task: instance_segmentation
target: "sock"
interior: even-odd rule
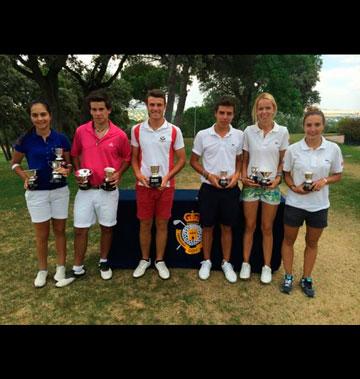
[[[156,260],[155,263],[158,263],[164,261],[163,259],[159,260]]]
[[[83,269],[84,265],[77,266],[75,265],[74,264],[73,269],[74,271],[79,272]]]
[[[107,257],[106,259],[100,258],[99,264],[100,263],[107,262]]]

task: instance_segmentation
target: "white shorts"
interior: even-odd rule
[[[110,227],[115,225],[117,221],[117,213],[119,194],[119,190],[109,191],[105,191],[101,189],[90,189],[88,190],[78,190],[75,198],[74,207],[74,226],[80,228],[88,228],[96,223],[96,217],[97,217],[99,224],[105,226]]]
[[[70,192],[68,186],[63,187],[51,190],[31,190],[33,191],[26,190],[25,195],[28,210],[30,214],[33,223],[39,223],[47,221],[51,219],[68,219],[69,198]]]

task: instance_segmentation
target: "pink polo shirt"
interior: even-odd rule
[[[89,122],[79,126],[76,130],[71,150],[71,156],[76,157],[80,157],[80,168],[87,168],[92,170],[93,172],[89,180],[90,184],[95,186],[102,184],[104,177],[104,167],[113,167],[118,171],[123,161],[130,163],[131,157],[131,153],[130,144],[126,134],[118,127],[109,120],[110,127],[105,136],[100,139],[96,136],[92,121]]]

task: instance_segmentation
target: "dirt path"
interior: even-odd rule
[[[344,143],[344,135],[340,135],[336,136],[326,136],[324,137],[330,141],[336,142],[342,144]]]

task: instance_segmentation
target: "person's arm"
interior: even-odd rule
[[[24,184],[24,189],[27,189],[28,187],[28,177],[25,173],[22,167],[21,168],[21,163],[25,155],[24,153],[19,152],[15,150],[11,163],[11,169],[23,180]]]
[[[219,178],[218,176],[208,172],[203,167],[199,162],[200,156],[192,152],[190,160],[190,164],[196,172],[197,172],[201,175],[207,180],[214,186],[218,188],[222,188],[218,183]]]
[[[319,191],[326,185],[335,183],[341,180],[342,176],[342,173],[336,173],[326,177],[324,177],[314,182],[313,181],[313,186],[312,191]]]
[[[230,181],[228,185],[224,188],[231,188],[235,187],[238,183],[239,179],[241,178],[242,164],[242,154],[236,156],[236,166],[234,174],[230,177]]]
[[[185,148],[181,148],[177,150],[175,150],[175,155],[177,159],[177,161],[172,170],[170,170],[168,174],[164,176],[162,180],[161,187],[159,188],[165,188],[167,184],[168,181],[170,180],[185,166],[186,162],[186,155]]]
[[[286,150],[283,150],[279,152],[279,163],[277,169],[276,175],[274,179],[268,187],[269,189],[273,189],[275,188],[281,183],[283,174],[283,161]]]
[[[132,150],[131,161],[132,168],[134,172],[134,174],[137,180],[139,181],[145,186],[149,188],[150,188],[148,181],[149,183],[149,181],[141,172],[139,165],[139,160],[138,162],[139,154],[139,147],[132,146]]]
[[[260,185],[255,182],[248,177],[247,173],[249,161],[249,153],[247,150],[243,150],[243,152],[242,157],[243,155],[242,162],[242,171],[241,180],[245,187],[260,187]]]

